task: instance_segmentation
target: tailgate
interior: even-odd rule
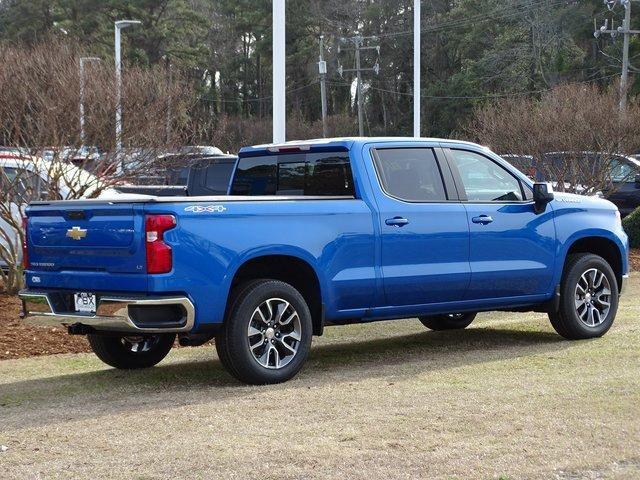
[[[48,204],[31,206],[28,210],[28,235],[30,271],[88,271],[118,273],[144,273],[146,257],[143,235],[143,204],[125,204],[66,202]]]

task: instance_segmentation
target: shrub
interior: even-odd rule
[[[629,237],[630,247],[633,248],[640,248],[640,207],[637,207],[631,214],[624,218],[622,223],[625,231]]]
[[[630,99],[627,114],[619,117],[614,114],[618,109],[619,95],[614,89],[600,89],[597,85],[569,84],[553,88],[537,97],[517,97],[503,99],[481,106],[475,111],[473,120],[466,129],[472,139],[489,146],[499,154],[513,154],[521,156],[530,156],[532,163],[545,180],[557,182],[556,188],[574,193],[590,194],[611,189],[610,173],[617,154],[632,154],[640,148],[640,103],[636,97]]]

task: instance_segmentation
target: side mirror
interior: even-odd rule
[[[554,199],[553,186],[549,183],[535,183],[533,186],[533,196],[535,207],[535,213],[539,214],[544,212],[546,208],[546,205]]]
[[[640,186],[640,175],[636,175],[635,178],[635,182],[636,186]]]

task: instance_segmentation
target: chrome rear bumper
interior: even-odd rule
[[[55,295],[61,295],[56,292],[42,292],[23,290],[18,294],[23,304],[22,318],[28,323],[40,325],[61,325],[65,326],[80,325],[86,326],[98,331],[120,332],[127,333],[154,333],[187,332],[193,329],[195,317],[195,307],[187,297],[149,297],[133,298],[117,296],[97,296],[96,314],[85,314],[67,311],[56,306]],[[156,315],[164,309],[173,313],[180,312],[176,320],[163,324],[163,319],[159,318],[157,322],[152,322],[146,325],[135,317],[144,317],[139,313],[137,315],[131,312],[143,312],[145,308],[155,308],[159,308],[151,315]]]

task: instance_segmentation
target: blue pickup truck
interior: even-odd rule
[[[312,335],[322,335],[324,326],[414,317],[431,330],[462,329],[470,324],[478,311],[547,311],[554,329],[567,340],[602,336],[612,325],[628,266],[628,243],[617,208],[607,200],[553,192],[546,183],[535,183],[485,147],[470,143],[438,139],[348,138],[257,146],[241,149],[227,196],[35,202],[27,210],[25,257],[26,289],[20,293],[26,320],[66,325],[70,334],[86,335],[96,356],[113,367],[126,369],[150,367],[163,360],[178,338],[182,345],[201,345],[214,338],[220,361],[239,380],[253,384],[279,383],[296,375],[309,355]]]

